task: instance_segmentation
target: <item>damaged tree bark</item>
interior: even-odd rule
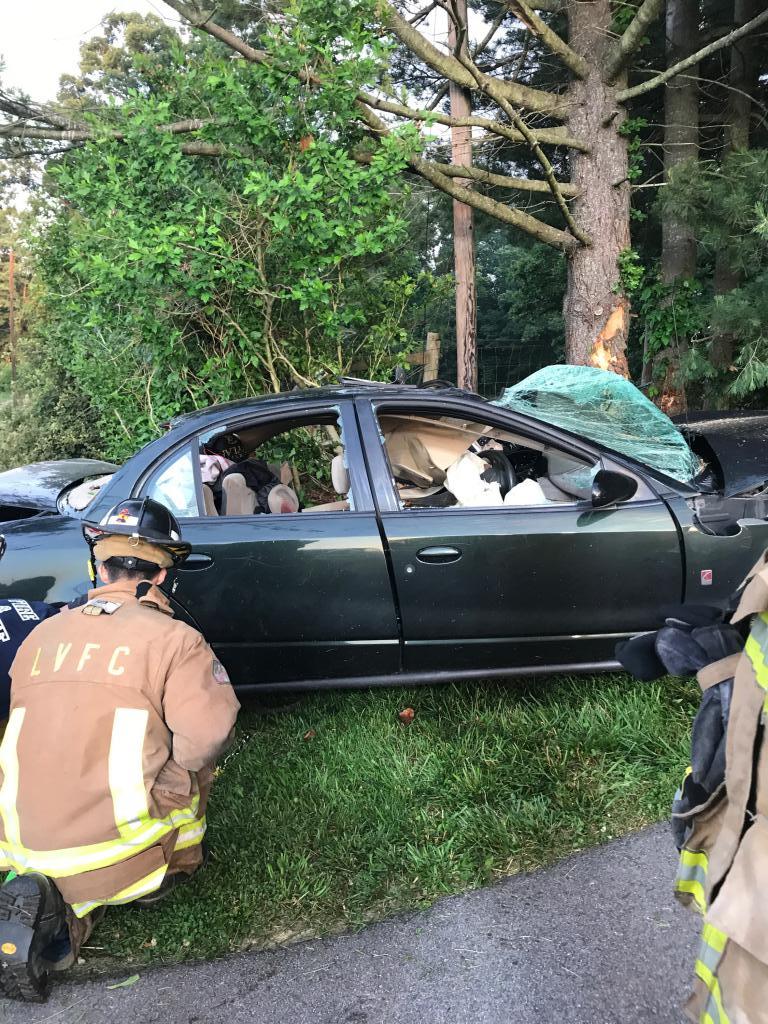
[[[568,127],[573,134],[591,141],[590,151],[571,153],[572,181],[578,192],[572,206],[574,218],[589,232],[590,244],[574,248],[568,255],[568,282],[564,303],[566,334],[566,358],[569,363],[590,365],[628,376],[626,346],[629,324],[629,302],[619,289],[619,254],[630,246],[629,218],[630,196],[627,143],[618,130],[626,115],[616,101],[616,86],[604,83],[600,71],[600,60],[605,58],[608,45],[611,14],[608,0],[597,0],[591,3],[576,3],[569,8],[571,45],[576,52],[592,60],[588,78],[572,83],[569,95],[571,106]]]

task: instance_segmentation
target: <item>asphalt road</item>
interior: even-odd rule
[[[666,826],[657,827],[573,857],[548,870],[511,878],[489,888],[444,900],[425,913],[402,916],[356,933],[208,963],[147,970],[132,987],[109,991],[105,979],[59,983],[46,1006],[0,1003],[2,1024],[111,1024],[115,1021],[142,1024],[368,1024],[617,1024],[681,1024],[680,1006],[692,972],[698,925],[693,915],[677,906],[670,893],[675,859]]]

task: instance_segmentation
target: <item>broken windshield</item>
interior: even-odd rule
[[[672,478],[685,482],[691,481],[700,470],[700,463],[689,447],[681,432],[666,415],[662,412],[629,381],[613,373],[586,366],[556,365],[543,368],[505,390],[495,404],[553,424],[580,436],[596,441]]]

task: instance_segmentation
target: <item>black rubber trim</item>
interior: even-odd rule
[[[458,671],[454,670],[410,673],[399,673],[381,676],[361,676],[336,679],[298,680],[278,682],[235,685],[236,692],[243,695],[274,692],[299,691],[430,685],[477,680],[493,680],[511,678],[520,678],[561,674],[582,674],[624,671],[619,661],[602,661],[600,662],[576,663],[502,669],[477,669]]]

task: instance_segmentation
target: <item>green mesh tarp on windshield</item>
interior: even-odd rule
[[[699,463],[676,425],[630,382],[613,373],[586,366],[556,365],[543,368],[505,390],[495,404],[559,426],[577,435],[599,442],[677,480],[689,481],[699,472]]]

